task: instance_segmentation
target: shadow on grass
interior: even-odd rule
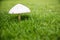
[[[31,17],[27,15],[26,15],[22,15],[21,18],[21,20],[27,20]]]
[[[20,21],[29,20],[30,18],[30,16],[28,15],[21,15],[21,17]],[[10,17],[9,22],[18,22],[19,20],[18,21],[18,16],[14,16],[16,17]]]

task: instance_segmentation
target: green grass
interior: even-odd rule
[[[1,0],[0,3],[0,40],[60,40],[60,2],[59,4],[60,0]],[[31,10],[30,14],[22,14],[21,16],[22,18],[20,22],[18,21],[17,16],[19,15],[12,15],[7,12],[11,9],[9,8],[11,8],[15,5],[19,3],[23,4],[27,6],[31,9]]]

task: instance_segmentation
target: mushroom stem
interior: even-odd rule
[[[20,21],[21,20],[21,16],[19,14],[18,16],[18,21]]]

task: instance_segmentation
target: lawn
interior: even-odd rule
[[[0,40],[60,40],[60,0],[0,0]],[[16,13],[14,16],[12,13],[12,15],[8,13],[9,11],[14,5],[19,4],[19,3],[23,4],[29,7],[31,11],[29,14],[23,14],[21,15],[21,19],[22,20],[18,21]]]

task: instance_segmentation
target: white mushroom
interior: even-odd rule
[[[18,4],[16,5],[10,9],[9,13],[12,14],[17,14],[28,13],[30,12],[30,9],[24,5],[20,4]],[[19,21],[20,19],[20,14],[18,17]]]

